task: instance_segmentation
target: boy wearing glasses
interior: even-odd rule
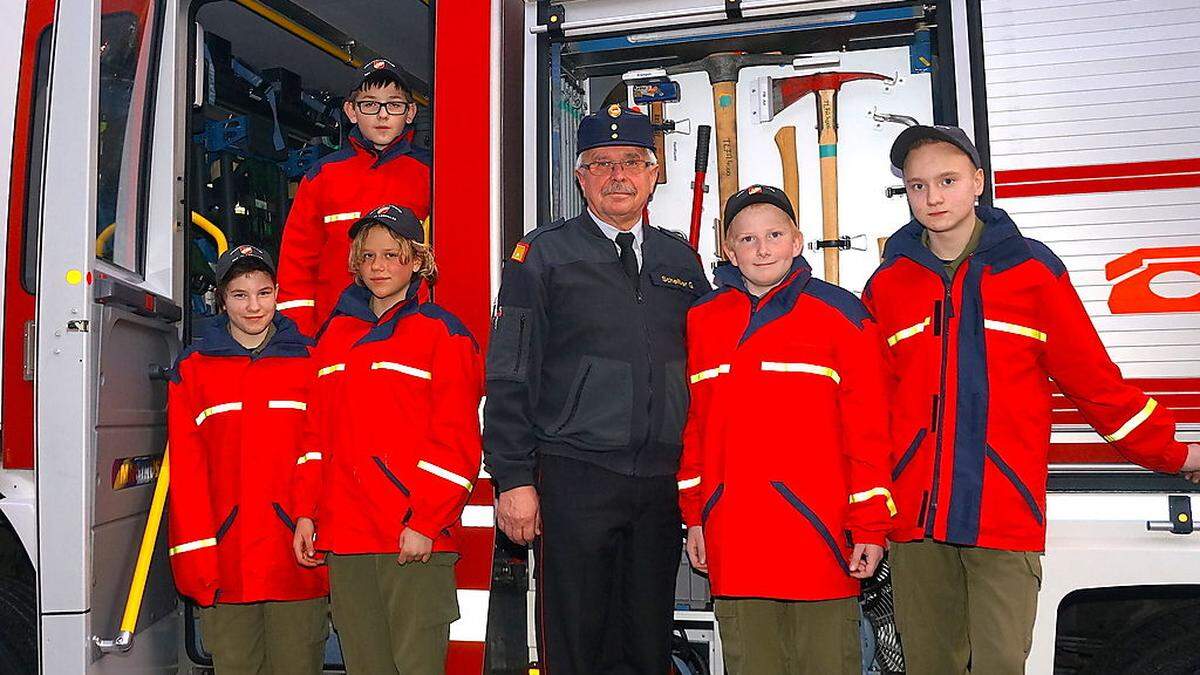
[[[349,252],[344,228],[381,204],[391,203],[407,207],[421,220],[427,217],[431,199],[429,151],[413,146],[410,125],[418,111],[412,92],[397,66],[385,59],[377,59],[365,65],[344,104],[344,113],[355,126],[349,134],[349,142],[313,165],[301,181],[286,222],[280,252],[279,275],[280,292],[278,309],[295,321],[304,333],[312,336],[330,314],[342,290],[352,281],[343,264]]]

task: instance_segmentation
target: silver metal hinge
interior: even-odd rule
[[[34,380],[34,367],[36,356],[36,328],[34,320],[28,320],[24,323],[23,340],[23,378],[26,382]]]

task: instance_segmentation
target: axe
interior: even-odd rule
[[[775,54],[748,54],[741,52],[722,52],[709,55],[695,62],[666,67],[665,71],[668,75],[703,71],[708,74],[712,86],[716,135],[716,169],[718,176],[719,212],[723,214],[726,202],[738,189],[736,90],[739,71],[746,67],[770,65],[791,65],[797,57],[791,55]],[[718,226],[718,242],[724,239],[724,223]]]
[[[823,251],[826,281],[837,284],[839,280],[839,254],[841,249],[848,248],[845,241],[839,237],[837,184],[837,147],[836,94],[845,83],[857,80],[878,80],[893,83],[893,79],[883,75],[865,72],[821,72],[815,74],[784,78],[767,78],[762,99],[762,118],[767,121],[809,93],[816,93],[817,121],[822,197],[823,239],[814,244]]]

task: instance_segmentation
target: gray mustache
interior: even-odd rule
[[[636,195],[636,189],[630,184],[623,182],[613,182],[605,185],[602,189],[601,195],[619,194]]]

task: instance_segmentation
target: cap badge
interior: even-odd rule
[[[389,65],[388,61],[382,59],[378,59],[373,61],[371,65],[372,69],[380,69],[388,66]]]
[[[763,190],[762,186],[756,185],[747,189],[747,194],[753,195],[761,193]]]
[[[239,252],[243,255],[249,255],[253,253],[253,249],[250,245],[247,245],[240,247]]]
[[[621,106],[618,104],[613,104],[608,107],[607,112],[610,117],[615,118],[620,117],[621,113]]]

